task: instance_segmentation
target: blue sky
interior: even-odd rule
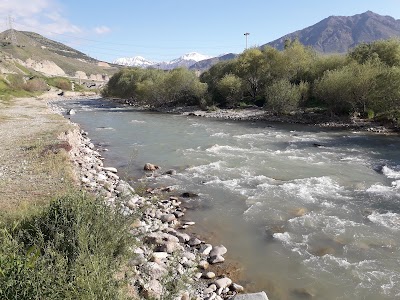
[[[291,32],[310,26],[331,15],[349,16],[370,10],[376,13],[400,19],[400,0],[348,0],[324,1],[307,0],[301,1],[231,0],[227,1],[217,0],[113,0],[94,1],[90,0],[0,0],[0,30],[7,29],[6,17],[10,14],[14,20],[13,25],[17,30],[28,30],[40,33],[47,37],[67,44],[95,58],[107,61],[111,61],[119,57],[131,57],[139,55],[154,61],[164,61],[173,59],[189,52],[196,52],[213,56],[228,52],[241,53],[245,47],[245,32],[249,32],[248,46],[256,46],[264,44]]]

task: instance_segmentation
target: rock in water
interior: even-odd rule
[[[72,115],[76,114],[76,111],[74,109],[70,109],[67,113],[67,115]]]
[[[154,171],[158,169],[160,169],[160,167],[156,165],[150,163],[146,163],[144,166],[144,170],[147,171]]]
[[[264,291],[259,293],[243,294],[239,294],[233,297],[232,299],[237,300],[268,300],[268,298],[265,292]]]

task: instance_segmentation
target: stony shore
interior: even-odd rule
[[[350,118],[346,117],[330,117],[323,113],[302,111],[295,112],[287,115],[277,115],[272,112],[259,107],[254,107],[231,109],[217,109],[208,111],[200,109],[198,106],[187,106],[185,107],[168,107],[155,109],[155,111],[166,113],[181,114],[181,115],[229,120],[240,121],[251,121],[255,122],[259,121],[292,124],[301,124],[324,128],[352,130],[384,134],[396,134],[400,131],[399,127],[392,124],[385,124],[355,117]],[[123,99],[110,99],[113,101],[127,105],[134,105],[129,100]],[[148,108],[142,107],[136,107],[140,110],[148,110]]]
[[[104,166],[102,156],[91,141],[87,133],[81,131],[77,125],[75,129],[67,132],[59,138],[69,143],[72,147],[69,154],[76,171],[76,177],[84,189],[103,198],[106,203],[126,215],[132,215],[135,219],[131,226],[131,231],[137,241],[129,266],[135,275],[129,279],[132,293],[140,298],[155,299],[165,298],[178,299],[228,299],[234,297],[238,299],[269,299],[264,292],[253,294],[238,294],[244,292],[244,288],[223,274],[216,274],[208,268],[211,266],[224,263],[227,250],[223,245],[211,245],[197,237],[186,232],[187,228],[195,224],[189,220],[185,219],[185,209],[182,203],[184,197],[190,196],[190,192],[177,195],[169,188],[148,190],[145,195],[138,196],[130,185],[119,177],[117,169],[109,166]],[[151,164],[146,164],[143,172],[150,176],[157,172],[158,167]],[[49,106],[56,112],[60,114],[60,110],[53,101]],[[168,174],[174,177],[175,171],[169,170]]]

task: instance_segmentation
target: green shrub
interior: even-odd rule
[[[24,90],[31,92],[42,92],[48,90],[48,86],[45,80],[41,78],[34,78],[32,79],[27,81],[24,86]]]
[[[51,86],[53,86],[60,89],[69,91],[72,90],[72,84],[70,80],[66,78],[60,77],[54,77],[50,78],[47,78],[47,83]]]
[[[55,200],[39,214],[29,217],[12,227],[8,226],[3,226],[0,237],[0,299],[122,299],[119,290],[120,284],[113,277],[121,264],[133,240],[128,233],[129,219],[114,211],[98,200],[88,197],[84,194],[72,194]]]

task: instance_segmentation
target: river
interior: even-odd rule
[[[338,130],[321,129],[310,126],[260,122],[240,122],[136,111],[128,106],[119,106],[105,100],[81,100],[58,103],[66,109],[73,108],[78,114],[67,116],[87,131],[94,143],[109,150],[102,153],[108,165],[117,167],[122,175],[139,189],[141,185],[173,186],[177,191],[189,191],[197,193],[200,197],[189,200],[189,204],[195,208],[189,212],[190,219],[196,221],[198,228],[228,248],[229,259],[239,261],[243,269],[244,283],[249,291],[265,290],[272,300],[290,300],[309,299],[312,294],[315,299],[400,299],[400,137]],[[163,170],[176,169],[178,174],[143,179],[143,165],[147,162],[158,164]]]

